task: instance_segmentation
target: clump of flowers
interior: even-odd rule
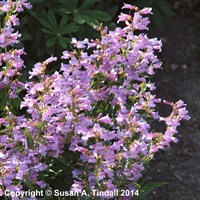
[[[13,44],[19,43],[18,39],[21,35],[14,30],[14,26],[19,25],[18,13],[23,11],[26,8],[31,8],[31,5],[25,0],[18,0],[14,1],[8,0],[6,1],[1,1],[0,5],[0,65],[1,69],[0,74],[0,95],[3,100],[1,103],[0,122],[0,196],[2,196],[5,190],[18,191],[23,189],[22,182],[26,184],[32,181],[42,186],[42,182],[36,180],[38,172],[45,169],[46,165],[41,163],[37,150],[31,148],[30,139],[32,132],[28,132],[27,128],[31,122],[24,116],[16,116],[12,113],[13,107],[10,100],[18,98],[18,92],[25,87],[23,83],[17,79],[20,77],[20,70],[25,66],[21,56],[25,54],[24,49],[14,49]],[[14,197],[13,197],[13,199],[19,199]]]
[[[47,65],[58,59],[52,56],[45,61],[36,63],[30,74],[30,79],[36,77],[39,81],[29,81],[24,86],[26,94],[21,104],[21,108],[27,108],[27,116],[15,116],[7,107],[7,116],[0,119],[1,128],[0,141],[0,163],[1,167],[0,182],[1,194],[5,189],[22,190],[26,183],[36,184],[45,188],[45,183],[38,179],[38,173],[46,169],[45,158],[52,157],[57,157],[63,154],[65,145],[71,153],[78,154],[77,168],[72,171],[74,182],[71,187],[72,192],[85,190],[92,196],[92,190],[102,191],[119,189],[137,190],[136,183],[141,178],[145,163],[150,160],[159,149],[163,149],[172,142],[177,142],[175,135],[181,120],[189,120],[188,112],[182,99],[175,103],[163,101],[151,93],[156,89],[155,84],[149,81],[156,69],[160,68],[161,63],[154,52],[161,51],[161,41],[155,38],[149,39],[144,31],[148,30],[149,18],[144,16],[152,14],[150,8],[140,9],[125,3],[123,9],[129,9],[133,14],[120,13],[118,22],[124,22],[126,27],[110,31],[106,28],[100,27],[101,39],[77,41],[74,37],[71,42],[74,46],[74,51],[64,51],[62,56],[63,62],[60,69],[51,75],[46,74]],[[14,94],[17,88],[11,85],[15,81],[10,78],[16,75],[23,65],[23,61],[19,58],[23,50],[14,50],[10,53],[5,50],[1,55],[1,60],[8,65],[1,73],[2,87],[6,86],[13,89],[10,94]],[[17,42],[18,33],[13,33],[11,26],[19,24],[16,17],[10,17],[5,28],[1,28],[0,43],[2,48]],[[0,10],[7,13],[22,11],[18,4],[30,7],[25,1],[8,1],[0,4]],[[167,117],[162,117],[156,110],[156,105],[161,103],[172,107],[172,113]],[[151,124],[156,121],[166,122],[166,130],[163,134],[153,129]],[[134,31],[140,31],[137,35]],[[9,96],[14,99],[15,95]],[[114,198],[109,196],[103,198]]]

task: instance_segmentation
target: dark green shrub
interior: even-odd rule
[[[87,38],[91,38],[98,37],[98,32],[93,28],[101,23],[99,22],[107,23],[108,27],[112,27],[116,25],[110,21],[117,15],[118,9],[118,4],[113,0],[109,1],[91,0],[60,0],[56,1],[52,0],[32,0],[30,1],[33,6],[32,10],[28,10],[21,17],[22,24],[20,28],[22,35],[21,42],[23,42],[26,52],[33,57],[31,57],[32,62],[40,60],[45,58],[50,55],[60,56],[62,51],[66,49],[70,48],[70,42],[72,37],[75,37],[79,39]]]

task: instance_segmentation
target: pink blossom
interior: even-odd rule
[[[42,63],[45,65],[47,65],[54,61],[57,61],[57,58],[52,56],[53,57],[51,57],[47,59]]]
[[[112,123],[111,122],[111,120],[109,116],[107,115],[98,119],[98,122],[108,124]]]
[[[134,10],[137,11],[139,9],[137,7],[130,4],[128,4],[124,3],[124,7],[123,5],[122,9]]]
[[[117,22],[118,23],[122,21],[125,21],[123,22],[128,21],[132,19],[131,15],[126,14],[122,13],[119,15],[119,18]]]
[[[144,8],[138,12],[142,13],[140,14],[152,14],[151,10],[152,12],[152,8]]]

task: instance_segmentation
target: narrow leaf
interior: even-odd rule
[[[56,35],[55,31],[53,32],[47,29],[43,28],[41,30],[45,33],[49,34],[50,35]]]
[[[50,37],[46,42],[46,46],[49,47],[53,46],[55,43],[57,39],[57,37]]]
[[[98,10],[86,10],[82,11],[79,13],[83,14],[93,17],[95,19],[102,21],[110,21],[112,19],[110,15],[105,12]]]
[[[61,8],[60,11],[61,13],[68,14],[69,14],[73,12],[69,9],[65,8]]]
[[[63,34],[67,34],[75,32],[79,29],[79,26],[73,22],[67,25],[68,26],[63,27],[62,31],[59,33]]]
[[[82,14],[79,13],[79,18],[84,21],[86,22],[84,23],[86,23],[90,26],[94,28],[94,27],[99,26],[99,22],[94,18],[88,15]]]
[[[158,188],[169,183],[165,182],[152,182],[154,183],[150,183],[146,184],[140,188],[139,189],[139,196],[138,196],[135,198],[139,200],[142,199],[148,195],[149,193]]]
[[[68,8],[72,10],[76,9],[78,2],[78,0],[58,0]]]
[[[52,11],[49,11],[48,14],[48,18],[49,22],[55,30],[57,27],[57,21],[55,15]]]
[[[99,1],[100,0],[85,0],[81,5],[79,8],[80,9],[86,8],[87,7]]]
[[[85,23],[85,19],[83,18],[81,14],[77,13],[75,14],[74,14],[73,18],[75,22],[77,22],[79,24],[84,24]]]
[[[68,19],[67,16],[63,16],[60,22],[59,26],[59,30],[61,30],[65,25],[66,27]]]
[[[39,20],[40,24],[46,28],[51,30],[54,31],[54,29],[49,22],[40,18]]]
[[[59,37],[58,40],[60,45],[64,48],[68,47],[67,46],[67,42],[65,38],[63,37]]]
[[[28,129],[26,127],[25,133],[28,147],[32,149],[34,146],[34,141],[32,135]]]

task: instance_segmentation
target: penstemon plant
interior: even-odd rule
[[[4,111],[0,119],[0,195],[3,196],[6,190],[15,191],[22,191],[26,189],[52,187],[45,179],[45,175],[50,167],[49,160],[53,158],[58,159],[65,154],[66,159],[73,156],[73,168],[71,172],[73,179],[70,188],[71,192],[77,192],[86,191],[90,199],[132,199],[139,189],[138,182],[141,177],[146,165],[154,156],[159,149],[163,149],[171,143],[178,141],[175,135],[181,120],[189,120],[188,112],[182,99],[175,103],[159,99],[152,93],[156,88],[154,83],[150,82],[150,78],[154,75],[156,69],[160,69],[161,63],[155,53],[161,50],[161,41],[155,38],[149,39],[145,33],[148,29],[149,20],[147,16],[152,13],[150,8],[139,9],[129,4],[124,4],[123,9],[128,9],[130,14],[120,13],[118,23],[125,23],[124,29],[117,27],[113,32],[102,26],[97,27],[101,35],[100,39],[77,41],[74,37],[71,43],[75,48],[71,51],[63,51],[62,62],[60,70],[48,76],[47,66],[58,59],[52,56],[43,62],[36,63],[29,75],[32,80],[24,84],[18,81],[19,71],[23,66],[23,61],[20,56],[24,54],[23,50],[14,49],[13,45],[20,35],[14,32],[13,26],[18,25],[17,13],[23,11],[23,7],[30,8],[30,4],[25,0],[7,1],[0,2],[1,21],[0,42],[1,48],[0,61],[2,69],[0,73],[1,85],[1,90],[8,94]],[[23,89],[27,92],[19,106],[26,111],[24,115],[18,115],[12,112],[12,105],[8,99],[19,98],[17,95],[19,88]],[[156,109],[156,104],[162,104],[172,107],[172,113],[166,117],[160,116]],[[102,197],[98,197],[99,191],[121,191],[125,189],[132,192],[123,196],[114,197],[110,194]],[[155,122],[162,122],[166,123],[166,129],[163,133],[155,130],[154,126]],[[13,195],[12,199],[19,199]]]

